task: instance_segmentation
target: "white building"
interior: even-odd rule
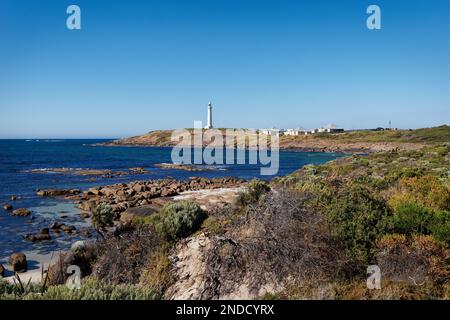
[[[259,133],[262,134],[266,135],[270,135],[274,134],[278,136],[284,135],[289,136],[296,136],[313,134],[322,133],[333,133],[344,132],[344,129],[342,129],[336,128],[336,126],[332,124],[323,127],[310,130],[307,130],[303,128],[299,128],[279,129],[275,128],[269,129],[259,129]]]
[[[284,133],[285,135],[290,136],[296,136],[303,135],[307,134],[307,131],[305,129],[301,128],[296,128],[294,129],[287,129]]]
[[[209,102],[208,107],[207,120],[207,124],[205,128],[206,129],[211,129],[213,128],[212,115],[212,106],[211,102]]]
[[[268,135],[272,135],[279,136],[284,134],[286,130],[285,129],[281,129],[273,128],[271,129],[259,129],[259,133],[261,134]]]
[[[316,131],[311,133],[331,133],[344,132],[344,129],[340,129],[335,126],[337,125],[331,124],[330,124],[318,129],[313,130]]]
[[[330,133],[343,132],[344,130],[345,129],[341,129],[337,128],[337,126],[333,124],[330,124],[322,128],[323,131],[318,131],[321,132]]]

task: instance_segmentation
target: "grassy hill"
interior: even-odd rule
[[[364,130],[349,132],[330,134],[319,134],[304,136],[281,136],[279,143],[280,149],[287,149],[307,151],[358,152],[383,151],[388,151],[397,149],[416,150],[428,145],[433,145],[439,143],[450,142],[450,126],[443,125],[438,127],[417,129],[415,130],[398,130],[374,131]],[[110,146],[163,146],[168,147],[173,146],[177,143],[171,140],[172,130],[156,130],[143,135],[123,139],[104,144]],[[226,129],[220,129],[223,133]],[[187,130],[192,132],[192,128]]]
[[[430,128],[424,128],[413,130],[397,130],[375,131],[361,131],[347,132],[336,134],[317,134],[314,138],[321,139],[330,139],[351,142],[401,142],[424,143],[431,143],[450,142],[450,126],[442,125],[442,126]]]

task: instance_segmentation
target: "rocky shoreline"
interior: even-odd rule
[[[116,171],[108,169],[95,169],[73,168],[53,168],[35,169],[23,171],[26,173],[41,174],[67,174],[79,176],[94,177],[111,178],[120,176],[131,175],[136,175],[147,174],[149,173],[146,169],[139,167],[134,168],[130,168],[126,170],[120,171]]]
[[[154,203],[161,203],[163,199],[168,199],[186,191],[194,191],[208,189],[228,188],[239,187],[245,184],[246,180],[234,177],[214,178],[205,178],[193,177],[186,181],[182,181],[171,178],[143,181],[136,181],[128,183],[120,183],[107,186],[103,186],[91,188],[78,195],[67,195],[66,199],[73,200],[79,209],[86,212],[90,212],[101,203],[106,203],[112,206],[113,211],[120,215],[120,214],[128,209],[139,207],[148,206]]]
[[[362,141],[360,136],[356,141],[349,136],[345,139],[341,139],[339,135],[322,137],[322,136],[311,136],[281,136],[279,140],[279,149],[284,151],[305,152],[325,152],[353,154],[358,153],[386,152],[398,150],[417,150],[423,148],[427,144],[416,141],[394,141],[396,140],[384,141]],[[122,147],[172,147],[179,144],[171,140],[172,130],[156,130],[140,136],[131,137],[97,144],[93,146]],[[203,146],[207,146],[206,141]]]
[[[156,167],[162,169],[171,169],[188,171],[193,172],[212,171],[213,169],[204,166],[198,165],[177,164],[174,163],[163,163],[154,165]]]
[[[60,197],[74,202],[77,208],[81,209],[80,216],[85,219],[89,218],[92,211],[101,203],[108,203],[116,214],[116,224],[126,224],[135,216],[147,216],[157,211],[168,202],[183,199],[187,197],[195,201],[197,197],[196,192],[202,191],[204,192],[211,191],[212,203],[217,206],[220,201],[229,201],[247,184],[246,180],[234,177],[210,178],[191,177],[190,179],[183,181],[170,178],[142,181],[134,181],[127,183],[119,183],[110,185],[94,187],[84,191],[77,189],[47,189],[37,190],[36,194],[41,197]],[[58,236],[62,232],[68,234],[80,233],[89,238],[91,234],[85,230],[79,230],[74,226],[55,221],[47,227],[41,229],[36,232],[23,235],[24,239],[31,242],[50,241],[54,236]],[[14,216],[27,216],[31,214],[30,210],[23,208],[13,211],[13,207],[5,204],[4,209]],[[26,267],[18,269],[14,264],[9,264],[12,272],[27,272]],[[11,259],[20,255],[25,262],[27,258],[21,251],[13,254]],[[201,203],[205,206],[205,194],[198,194]],[[0,266],[4,275],[7,268]]]
[[[316,139],[311,141],[300,141],[298,142],[280,141],[279,150],[283,151],[300,152],[319,152],[353,154],[364,154],[378,152],[387,152],[399,150],[418,150],[424,147],[424,144],[416,143],[384,142],[341,142],[323,139],[323,140]],[[118,140],[119,141],[114,141],[95,145],[93,146],[120,147],[137,147],[148,148],[171,147],[176,145],[172,143],[136,143]]]

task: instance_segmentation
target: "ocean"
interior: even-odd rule
[[[49,241],[31,243],[23,239],[24,234],[35,233],[56,221],[75,226],[79,229],[89,229],[90,223],[79,216],[79,211],[70,200],[38,197],[35,192],[39,189],[57,188],[72,189],[85,189],[96,186],[139,180],[158,179],[168,177],[179,179],[187,179],[192,176],[211,177],[233,176],[249,179],[256,177],[266,179],[272,177],[260,176],[260,167],[256,165],[222,165],[211,167],[212,170],[197,172],[156,168],[156,164],[171,163],[171,148],[155,147],[105,147],[92,145],[108,140],[0,140],[0,201],[1,207],[8,202],[15,208],[26,208],[32,211],[32,215],[28,217],[14,217],[0,207],[0,264],[4,263],[9,255],[14,252],[26,252],[35,255],[48,255],[55,251],[68,249],[74,241],[78,240],[83,236],[63,234]],[[321,164],[341,156],[337,153],[322,153],[281,151],[279,175],[286,175],[307,164]],[[148,171],[144,174],[126,174],[112,177],[84,176],[67,173],[50,172],[51,168],[96,169],[125,172],[134,167],[141,167]],[[17,196],[17,200],[11,201],[11,195]]]

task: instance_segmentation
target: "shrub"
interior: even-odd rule
[[[396,210],[392,217],[392,224],[395,232],[407,235],[416,234],[433,235],[437,240],[450,242],[450,211],[427,209],[420,205],[413,203],[400,203],[396,205]]]
[[[375,251],[376,261],[381,270],[382,275],[382,279],[411,283],[416,285],[426,283],[441,283],[448,279],[449,275],[449,269],[448,264],[449,254],[447,248],[438,242],[431,236],[413,235],[410,239],[402,235],[395,235],[387,235],[378,240]]]
[[[99,281],[91,277],[82,280],[81,287],[80,289],[70,289],[64,285],[52,286],[48,288],[48,290],[41,294],[37,291],[32,292],[21,298],[24,300],[152,300],[160,298],[157,292],[152,288],[148,286],[141,286],[126,284],[114,285]]]
[[[92,272],[92,267],[97,257],[97,248],[96,244],[92,243],[87,243],[82,247],[76,250],[64,253],[60,253],[55,264],[50,265],[47,272],[48,276],[47,281],[47,285],[57,285],[65,283],[69,275],[67,272],[68,267],[71,265],[75,265],[80,267],[81,275],[83,277],[89,276]]]
[[[0,276],[0,300],[12,300],[21,299],[29,294],[34,292],[39,293],[43,292],[43,289],[41,285],[33,283],[27,283],[20,279],[20,275],[17,275],[14,283],[7,282],[9,281],[3,280]]]
[[[329,204],[325,206],[324,211],[331,228],[331,233],[336,240],[341,243],[351,256],[364,263],[368,263],[371,257],[370,252],[375,240],[389,231],[389,226],[388,221],[389,211],[385,201],[372,195],[369,191],[361,187],[357,186],[349,189],[340,190],[339,194],[335,194],[330,200]]]
[[[270,186],[265,182],[257,179],[253,179],[249,184],[248,186],[248,190],[239,194],[236,200],[236,203],[241,206],[245,206],[249,204],[256,203],[261,197],[263,195],[270,191]]]
[[[202,226],[202,230],[206,230],[207,231],[211,234],[220,234],[226,231],[226,227],[230,222],[230,220],[224,217],[218,217],[210,216],[203,222]]]
[[[241,285],[248,286],[251,294],[259,293],[262,287],[276,288],[288,283],[300,284],[304,281],[311,281],[318,283],[332,279],[346,267],[346,257],[338,250],[338,246],[329,235],[326,222],[320,213],[308,209],[305,205],[306,194],[278,188],[275,192],[270,192],[256,204],[248,208],[246,215],[239,215],[232,220],[226,232],[219,236],[211,237],[211,241],[205,254],[207,267],[201,299],[214,299],[228,295]]]
[[[392,218],[394,230],[398,233],[407,234],[417,233],[422,234],[428,234],[428,227],[433,217],[431,212],[422,206],[415,203],[399,203],[396,207],[396,209]]]
[[[99,279],[113,284],[126,283],[134,284],[138,283],[143,270],[152,254],[158,250],[166,243],[162,240],[155,231],[148,227],[142,228],[124,230],[119,234],[115,236],[109,236],[100,242],[98,246],[98,257],[93,268],[93,275]]]
[[[437,239],[444,242],[447,242],[447,244],[450,244],[450,212],[448,211],[444,211],[438,210],[440,211],[435,211],[433,217],[432,222],[428,227],[428,228],[433,236]]]
[[[151,217],[152,222],[158,234],[169,241],[173,241],[190,235],[199,229],[202,223],[207,217],[207,213],[196,204],[189,201],[181,201],[167,204],[156,214]]]
[[[94,210],[92,213],[92,223],[97,232],[101,235],[102,239],[103,238],[105,237],[104,233],[107,227],[108,227],[112,226],[114,221],[115,215],[112,208],[109,204],[104,203],[100,203]]]
[[[427,175],[419,178],[416,177],[412,178],[405,178],[401,179],[394,195],[389,199],[389,203],[395,210],[398,205],[406,202],[419,204],[424,207],[436,210],[445,210],[450,211],[450,189],[448,185],[444,185],[436,176]]]
[[[156,290],[162,295],[164,292],[175,280],[174,276],[171,271],[172,264],[168,256],[168,252],[165,247],[155,252],[151,255],[147,264],[144,269],[143,273],[140,280],[141,283],[150,286]]]

